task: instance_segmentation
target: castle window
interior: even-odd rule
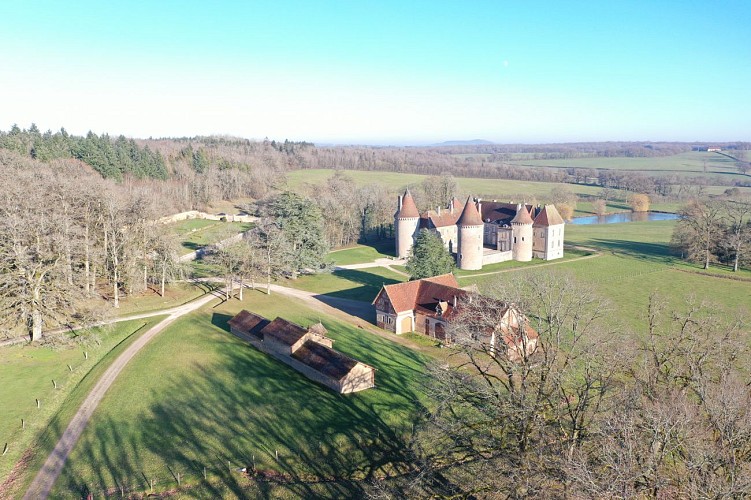
[[[517,241],[517,237],[514,237],[514,242],[516,245]]]

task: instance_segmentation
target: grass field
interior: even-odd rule
[[[469,194],[486,199],[496,199],[500,201],[517,201],[521,200],[532,201],[543,200],[554,187],[566,186],[580,198],[575,214],[577,216],[593,214],[591,202],[600,195],[601,188],[597,186],[574,184],[564,184],[544,182],[530,182],[500,179],[456,178],[459,189],[457,195],[464,199]],[[383,185],[397,191],[419,184],[428,176],[387,172],[365,171],[344,171],[360,186],[374,183]],[[330,169],[310,169],[293,171],[288,174],[288,182],[291,189],[303,190],[306,185],[320,184],[337,171]],[[619,212],[632,210],[625,201],[613,201],[608,204],[608,212]],[[674,211],[681,207],[680,203],[652,203],[652,210]],[[615,191],[622,200],[627,199],[628,193]],[[720,193],[728,187],[718,187],[714,191]]]
[[[87,486],[99,497],[105,489],[116,493],[119,484],[133,491],[148,492],[150,480],[154,479],[156,492],[176,488],[178,473],[183,485],[203,482],[204,466],[210,484],[201,486],[202,495],[245,497],[248,481],[234,469],[254,464],[259,469],[276,471],[292,481],[331,480],[312,487],[301,483],[287,485],[290,497],[305,497],[317,492],[327,497],[356,497],[362,493],[352,481],[403,468],[408,458],[404,456],[405,440],[411,429],[411,418],[421,409],[424,355],[327,317],[295,300],[249,292],[244,303],[233,301],[186,316],[160,334],[128,365],[105,397],[67,463],[51,497],[79,494]],[[243,307],[272,318],[280,315],[304,325],[322,320],[338,350],[377,367],[376,389],[350,395],[339,395],[312,382],[285,365],[243,343],[228,332],[227,320]]]
[[[337,270],[330,273],[322,273],[313,275],[303,276],[295,280],[285,280],[279,284],[303,290],[332,296],[368,302],[372,301],[380,290],[382,286],[399,282],[406,281],[406,277],[381,267],[356,270]]]
[[[525,166],[544,166],[574,168],[587,168],[636,171],[647,174],[660,175],[668,174],[707,175],[726,175],[742,177],[738,173],[735,161],[725,156],[715,153],[695,151],[669,156],[646,158],[614,157],[610,158],[581,158],[542,160],[526,159],[512,160],[513,163]]]
[[[595,247],[603,250],[603,255],[582,261],[565,262],[536,271],[532,269],[519,272],[570,273],[587,286],[599,292],[611,302],[611,311],[606,314],[617,333],[625,335],[643,326],[649,295],[654,292],[665,299],[673,309],[678,309],[685,306],[686,300],[692,297],[715,305],[731,314],[740,310],[749,313],[751,290],[751,272],[732,273],[720,267],[704,272],[696,266],[681,261],[670,254],[669,243],[675,221],[660,221],[639,223],[566,226],[565,243]],[[493,280],[511,279],[511,273],[492,276],[463,277],[459,280],[462,285],[477,283],[482,289]]]
[[[0,445],[9,444],[8,453],[0,458],[0,484],[5,480],[14,464],[18,461],[25,450],[31,446],[33,451],[29,459],[31,464],[25,477],[20,479],[19,484],[28,483],[39,467],[85,396],[105,369],[127,345],[161,318],[153,318],[119,323],[107,328],[98,328],[78,339],[45,346],[18,345],[0,349],[0,379],[2,383],[0,398]],[[21,419],[25,420],[25,428],[21,428]],[[40,409],[36,405],[36,399],[40,399]],[[53,379],[57,384],[57,390],[52,384]]]
[[[115,310],[118,316],[126,316],[131,314],[155,311],[169,308],[181,305],[202,295],[208,291],[207,285],[198,283],[173,283],[165,287],[165,297],[160,296],[158,292],[151,288],[147,291],[133,296],[129,296],[121,299],[119,309]]]
[[[359,244],[351,247],[335,250],[329,253],[329,258],[338,266],[371,262],[377,259],[382,258],[393,257],[395,253],[394,239],[384,239],[370,244]]]
[[[169,225],[175,233],[179,236],[181,245],[183,249],[183,254],[187,254],[205,246],[209,245],[230,237],[235,234],[246,231],[253,227],[253,223],[229,222],[225,222],[200,219],[191,219]]]

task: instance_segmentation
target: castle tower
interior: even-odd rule
[[[564,228],[565,223],[554,205],[545,205],[539,212],[535,218],[533,226],[534,236],[534,242],[533,251],[534,257],[546,260],[551,260],[563,257]]]
[[[517,207],[517,213],[511,222],[512,230],[512,259],[519,261],[531,261],[533,254],[533,220],[525,205],[519,204]]]
[[[461,215],[457,222],[458,228],[457,263],[457,267],[463,270],[478,270],[482,268],[483,246],[483,237],[484,225],[481,217],[470,195],[467,200]]]
[[[395,220],[394,224],[396,236],[395,243],[395,252],[398,258],[404,258],[408,257],[419,229],[419,213],[413,198],[408,189],[405,194],[398,199],[398,209],[395,215]]]

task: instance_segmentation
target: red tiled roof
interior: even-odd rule
[[[540,212],[534,220],[534,225],[539,226],[547,226],[563,224],[565,223],[557,210],[554,205],[547,205],[542,208]]]
[[[468,198],[457,224],[461,226],[472,226],[483,225],[483,220],[480,215],[475,204],[470,196]]]
[[[511,222],[515,223],[524,224],[532,224],[533,220],[530,213],[527,208],[523,205],[519,205],[517,212],[515,216]]]
[[[458,283],[454,275],[450,273],[429,278],[384,286],[381,293],[386,293],[392,306],[397,313],[414,310],[418,305],[432,304],[432,312],[435,313],[435,305],[440,301],[452,302],[454,296],[461,297],[468,293],[458,287]]]
[[[413,198],[409,190],[406,190],[404,195],[402,199],[402,207],[397,213],[397,218],[408,218],[419,217],[419,213]]]
[[[348,357],[324,345],[308,340],[293,353],[292,357],[319,372],[335,380],[340,380],[345,376],[357,365],[358,361]]]
[[[308,330],[294,323],[282,318],[278,317],[262,328],[261,332],[264,337],[273,337],[283,344],[291,346],[302,338],[308,331]]]
[[[439,214],[432,210],[430,210],[422,215],[421,226],[427,228],[434,227],[436,228],[456,225],[458,219],[461,214],[457,209],[452,214],[450,210],[443,211]]]

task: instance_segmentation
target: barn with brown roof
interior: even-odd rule
[[[326,336],[327,331],[320,322],[311,326],[307,329],[291,321],[277,317],[272,321],[244,309],[229,321],[231,333],[248,342],[258,349],[297,370],[308,378],[324,385],[340,393],[347,393],[361,391],[375,386],[375,368],[336,351],[332,347],[334,341]]]

